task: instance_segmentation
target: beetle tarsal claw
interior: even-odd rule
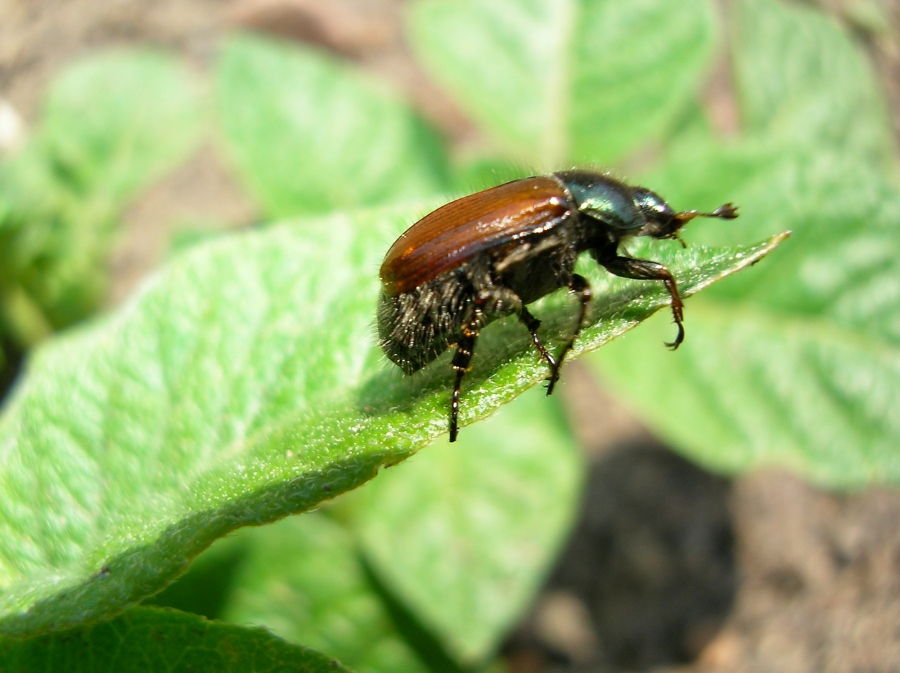
[[[677,350],[679,346],[683,343],[684,339],[685,333],[683,326],[680,321],[676,323],[678,330],[675,340],[672,342],[666,342],[665,346],[671,350]]]

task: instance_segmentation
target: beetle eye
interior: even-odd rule
[[[642,230],[642,235],[648,235],[656,237],[666,237],[679,228],[680,224],[675,221],[675,212],[659,195],[645,188],[635,188],[634,193],[634,203],[643,214],[647,221]]]
[[[668,204],[657,194],[645,188],[637,188],[634,192],[634,201],[638,208],[647,215],[659,219],[668,219],[674,216],[674,212]]]

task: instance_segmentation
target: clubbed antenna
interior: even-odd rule
[[[738,216],[737,207],[730,203],[726,203],[710,213],[702,213],[695,210],[683,211],[675,214],[674,219],[680,222],[682,226],[687,222],[697,217],[702,217],[728,219],[736,219]]]

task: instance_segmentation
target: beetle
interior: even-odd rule
[[[553,392],[563,362],[584,325],[592,292],[586,279],[574,271],[577,258],[586,251],[610,273],[624,278],[662,281],[669,293],[677,335],[667,346],[675,350],[684,340],[683,307],[674,276],[661,264],[620,254],[621,244],[636,236],[678,240],[681,227],[695,217],[736,219],[738,209],[728,202],[712,212],[674,211],[660,196],[645,187],[631,186],[604,173],[582,170],[570,170],[512,181],[456,200],[435,210],[411,226],[389,249],[380,270],[381,287],[377,321],[380,346],[388,358],[408,374],[416,372],[452,346],[456,349],[450,364],[456,373],[451,400],[449,433],[451,443],[457,439],[460,392],[481,328],[500,317],[515,314],[531,334],[532,343],[549,368],[547,395]],[[564,286],[581,300],[576,327],[557,355],[553,356],[537,334],[541,323],[526,309],[528,304]]]

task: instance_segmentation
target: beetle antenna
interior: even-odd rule
[[[682,226],[687,222],[697,217],[717,218],[726,219],[736,219],[738,216],[737,207],[730,203],[726,203],[719,207],[714,211],[710,213],[702,213],[695,210],[683,211],[675,214],[674,218],[680,222]]]

